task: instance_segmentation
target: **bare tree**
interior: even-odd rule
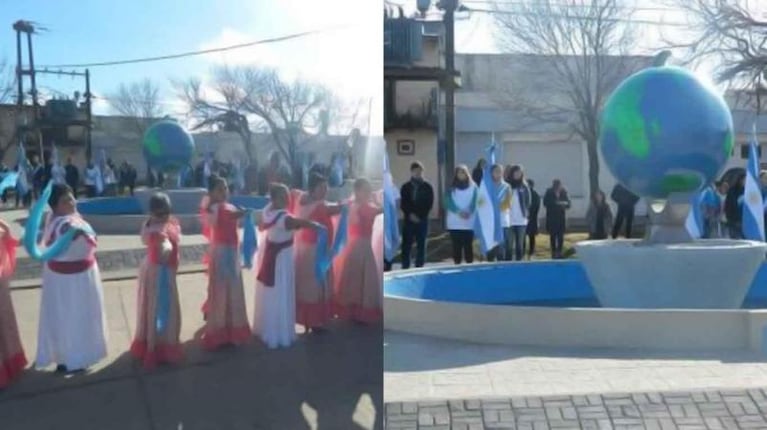
[[[142,137],[152,121],[160,117],[162,112],[159,101],[159,87],[149,78],[126,85],[122,83],[116,93],[108,96],[108,103],[114,111],[132,120],[134,130]]]
[[[331,91],[321,85],[303,81],[285,82],[275,69],[250,66],[237,68],[222,67],[215,70],[209,94],[204,93],[199,79],[177,85],[181,98],[188,106],[190,116],[201,126],[219,124],[241,135],[251,161],[255,161],[251,144],[251,129],[262,125],[270,133],[280,153],[287,160],[293,176],[297,177],[301,166],[298,157],[300,145],[315,136],[320,136],[327,132],[335,115],[338,105]]]
[[[619,0],[532,0],[513,3],[509,6],[497,6],[494,12],[497,44],[505,53],[520,54],[518,59],[524,70],[519,75],[537,81],[538,86],[523,81],[511,71],[499,81],[511,83],[498,92],[500,103],[521,116],[538,123],[566,123],[571,135],[577,135],[586,142],[589,162],[589,186],[591,193],[599,188],[599,173],[598,140],[601,108],[613,89],[632,72],[651,63],[646,57],[632,57],[627,54],[635,45],[635,30],[627,20],[634,11]]]
[[[729,87],[736,90],[738,96],[746,95],[745,99],[738,99],[735,103],[744,102],[759,110],[763,107],[763,99],[767,92],[767,15],[759,17],[754,9],[748,9],[748,0],[668,0],[670,5],[684,10],[693,32],[691,40],[681,43],[677,41],[668,43],[669,47],[684,50],[687,64],[698,64],[709,61],[715,64],[716,80],[720,83],[727,83]],[[751,1],[756,5],[758,1]]]

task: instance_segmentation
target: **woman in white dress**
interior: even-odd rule
[[[295,230],[303,228],[323,229],[323,225],[307,220],[293,217],[287,211],[289,191],[284,184],[272,184],[270,191],[271,203],[263,210],[259,227],[259,246],[257,261],[255,311],[253,332],[270,348],[287,347],[291,345],[296,337],[295,324],[296,319],[295,276],[293,244],[293,234]]]
[[[42,293],[36,366],[40,369],[56,363],[58,372],[72,372],[86,369],[105,357],[107,353],[106,345],[107,329],[103,303],[103,293],[98,265],[95,258],[96,238],[90,226],[76,213],[76,203],[71,189],[67,185],[55,184],[48,202],[54,213],[46,227],[43,237],[46,246],[51,246],[71,229],[77,230],[70,245],[58,255],[44,264],[42,276]]]

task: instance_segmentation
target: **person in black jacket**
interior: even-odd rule
[[[411,260],[410,254],[414,239],[416,244],[415,267],[423,267],[425,262],[426,246],[426,238],[428,231],[429,214],[434,204],[434,192],[432,186],[423,179],[423,165],[419,162],[413,162],[410,167],[411,175],[411,180],[402,185],[400,192],[400,207],[404,216],[402,236],[402,269],[410,268]]]
[[[472,179],[478,186],[481,182],[483,177],[484,169],[487,163],[487,162],[484,158],[480,158],[474,168],[472,172]]]
[[[555,179],[551,188],[547,189],[542,202],[546,209],[546,228],[550,236],[551,252],[552,259],[559,259],[563,258],[563,250],[564,236],[566,229],[566,211],[572,205],[566,190],[559,179]]]
[[[72,189],[74,198],[77,198],[78,194],[78,190],[80,182],[80,174],[78,169],[73,163],[71,157],[67,158],[67,163],[65,167],[65,181],[68,186]]]
[[[534,188],[534,181],[530,179],[527,180],[530,193],[530,206],[528,212],[528,222],[526,231],[528,239],[528,244],[527,248],[528,254],[528,260],[531,260],[535,252],[536,241],[536,237],[539,231],[539,214],[541,203],[541,197]]]
[[[729,234],[731,239],[743,239],[742,222],[742,208],[740,198],[744,195],[746,176],[745,174],[740,174],[736,182],[728,190],[725,200],[725,213]]]
[[[611,198],[617,205],[617,211],[614,224],[612,231],[612,238],[615,239],[617,238],[621,229],[624,219],[626,224],[625,237],[627,238],[631,238],[632,228],[635,211],[635,207],[639,199],[639,197],[634,194],[629,190],[620,184],[616,184],[616,185],[611,193]]]

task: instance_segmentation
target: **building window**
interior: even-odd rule
[[[740,155],[742,159],[748,159],[749,157],[749,144],[742,144],[740,147]],[[762,149],[761,145],[757,145],[757,150],[758,158],[761,159],[762,155]]]

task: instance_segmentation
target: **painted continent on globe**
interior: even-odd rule
[[[602,113],[599,145],[606,165],[619,182],[640,196],[661,199],[667,198],[671,193],[693,193],[717,178],[731,154],[734,140],[731,113],[723,97],[704,84],[690,72],[679,67],[663,66],[645,69],[629,77],[615,90],[606,103]]]
[[[189,165],[194,154],[194,142],[192,137],[177,121],[170,119],[163,119],[151,125],[146,131],[143,138],[143,154],[149,166],[153,169],[163,171],[176,171]]]

